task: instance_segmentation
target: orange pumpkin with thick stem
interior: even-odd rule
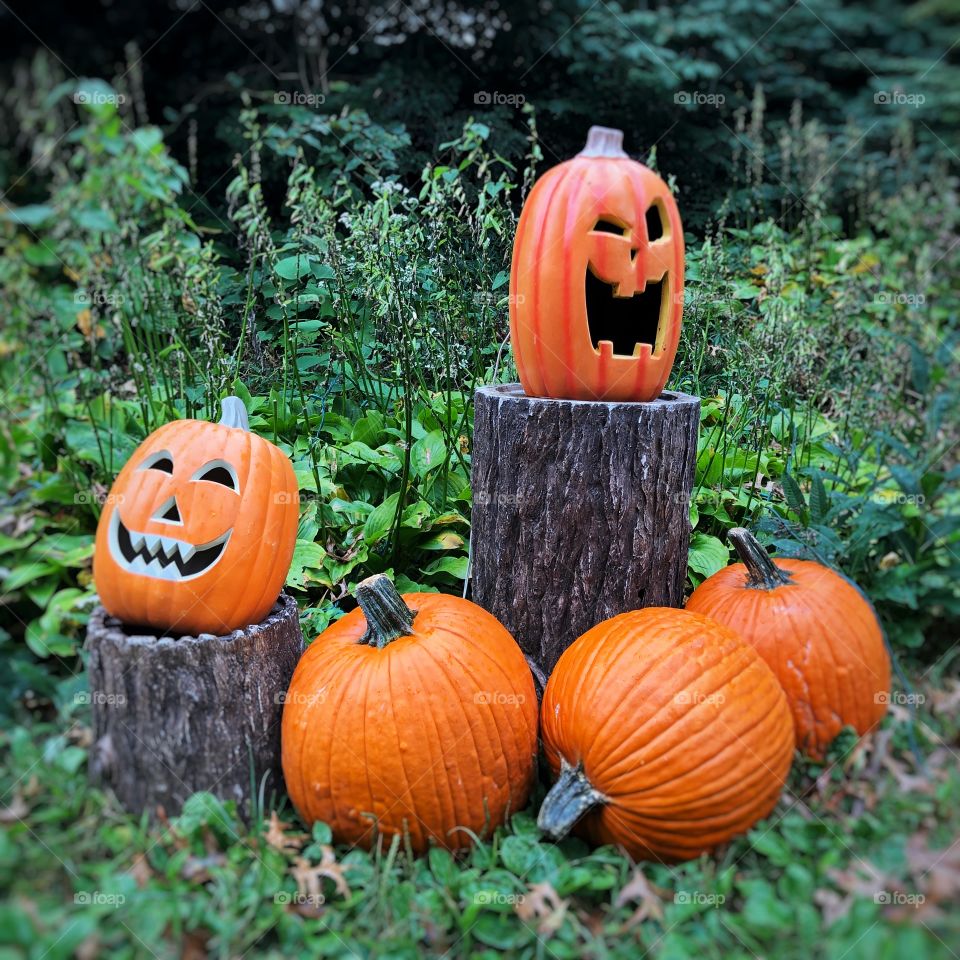
[[[298,664],[286,696],[282,725],[282,764],[289,796],[305,822],[326,821],[337,841],[371,847],[379,834],[408,836],[412,850],[423,853],[432,843],[452,850],[469,846],[475,837],[489,833],[526,804],[532,784],[537,743],[537,701],[531,672],[517,644],[496,618],[468,600],[442,594],[424,593],[399,595],[387,577],[378,574],[357,585],[358,608],[336,622],[314,641]]]
[[[164,425],[146,438],[117,476],[98,524],[94,561],[95,586],[106,611],[128,624],[178,634],[224,633],[262,621],[274,604],[286,579],[295,545],[299,511],[298,483],[289,460],[274,444],[250,432],[244,403],[234,396],[223,400],[223,417],[219,423],[180,419]]]
[[[728,533],[742,561],[726,567],[702,583],[690,597],[686,609],[710,616],[737,632],[765,659],[783,685],[793,712],[798,748],[813,759],[822,760],[829,745],[845,725],[853,726],[861,735],[876,726],[886,713],[890,684],[890,661],[877,615],[859,588],[843,576],[816,562],[793,559],[773,560],[748,531],[737,527]]]
[[[579,822],[577,831],[594,843],[622,844],[634,858],[673,862],[693,858],[746,831],[775,807],[792,761],[794,733],[784,692],[763,659],[730,630],[704,616],[670,608],[647,608],[618,615],[589,630],[563,653],[547,683],[541,710],[541,734],[546,757],[557,779],[544,801],[537,821],[542,830],[557,840]]]
[[[622,148],[622,131],[593,126],[582,153],[548,171],[532,188],[518,223],[513,252],[510,293],[511,342],[521,383],[527,396],[604,401],[648,401],[658,398],[669,377],[680,337],[684,272],[684,238],[678,209],[667,185],[656,173],[628,157]]]

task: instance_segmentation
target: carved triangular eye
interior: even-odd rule
[[[180,523],[182,522],[180,514],[175,501],[175,499],[166,511],[161,515],[160,519],[167,520],[171,522]]]

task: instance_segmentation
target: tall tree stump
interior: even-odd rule
[[[221,637],[208,634],[178,637],[142,635],[128,629],[99,606],[92,615],[87,630],[88,671],[94,733],[90,770],[93,781],[112,788],[121,802],[130,812],[153,811],[161,805],[168,814],[179,813],[186,798],[196,791],[209,791],[224,799],[237,800],[240,812],[246,817],[252,793],[266,777],[266,795],[283,790],[280,755],[280,725],[286,690],[304,647],[296,601],[283,594],[263,622]]]
[[[476,394],[472,467],[472,597],[505,625],[526,653],[548,674],[570,642],[600,621],[625,611],[648,606],[681,606],[690,536],[689,500],[694,478],[699,418],[699,398],[669,391],[649,403],[571,401],[527,397],[518,383],[479,388]]]

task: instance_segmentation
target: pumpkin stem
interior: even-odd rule
[[[355,592],[355,597],[367,621],[367,629],[360,642],[375,646],[380,649],[399,637],[411,634],[415,614],[406,604],[388,577],[382,573],[367,578],[357,585]]]
[[[780,569],[755,537],[746,528],[738,527],[728,531],[728,538],[733,544],[741,561],[746,566],[748,573],[747,587],[751,588],[770,589],[794,583],[788,572]]]
[[[540,809],[537,822],[539,829],[554,840],[559,840],[566,836],[580,817],[597,804],[606,802],[606,798],[594,788],[583,772],[582,765],[570,766],[565,760],[561,760],[561,772],[556,782],[547,794]]]
[[[222,399],[222,416],[218,424],[233,428],[239,428],[249,433],[249,425],[247,412],[244,403],[239,397],[231,396]]]
[[[600,126],[592,126],[589,130],[585,148],[577,155],[583,157],[601,157],[624,158],[628,156],[622,148],[623,136],[622,130]]]

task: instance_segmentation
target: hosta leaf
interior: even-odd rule
[[[688,557],[688,565],[690,569],[706,578],[722,569],[728,564],[729,556],[727,548],[717,537],[699,532],[694,534],[691,540]]]

